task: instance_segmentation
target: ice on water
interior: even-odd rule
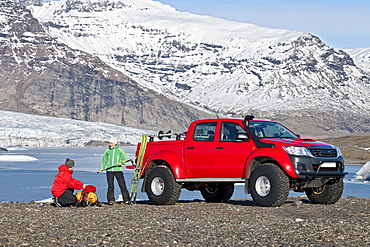
[[[3,154],[1,155],[0,156],[0,160],[3,161],[16,161],[20,162],[23,161],[34,161],[38,160],[37,158],[26,155],[15,155],[7,154]]]
[[[361,167],[361,168],[355,175],[354,177],[349,180],[353,181],[366,182],[370,182],[370,161]]]

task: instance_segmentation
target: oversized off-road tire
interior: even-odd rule
[[[308,198],[312,203],[317,204],[333,204],[337,202],[341,197],[343,192],[343,181],[342,178],[339,182],[332,184],[326,184],[320,187],[314,188],[309,188],[305,189],[305,192]]]
[[[146,180],[146,191],[149,198],[152,203],[158,205],[172,205],[177,202],[181,192],[181,185],[176,182],[173,175],[171,171],[168,167],[160,166],[153,169],[149,174]]]
[[[281,206],[286,200],[288,196],[289,190],[289,179],[282,169],[280,169],[276,164],[267,163],[257,167],[252,173],[250,177],[249,184],[249,190],[253,199],[259,206],[268,207],[274,207]]]
[[[200,187],[200,191],[204,199],[208,202],[227,202],[232,196],[234,192],[234,184],[232,183],[209,183],[204,185],[206,186]]]

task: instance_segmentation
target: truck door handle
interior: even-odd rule
[[[187,147],[187,149],[195,149],[195,147]]]
[[[223,149],[223,147],[216,147],[216,149]]]

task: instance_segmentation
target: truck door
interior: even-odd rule
[[[184,153],[185,151],[185,160],[187,176],[190,177],[210,177],[210,170],[212,170],[214,163],[215,143],[214,141],[215,137],[215,133],[217,122],[202,122],[197,124],[194,128],[193,135],[191,138],[186,139]]]
[[[245,164],[247,159],[250,154],[256,147],[252,140],[246,141],[237,141],[236,137],[238,133],[247,133],[238,123],[232,122],[222,122],[218,138],[216,138],[215,146],[214,163],[214,177],[237,177],[241,178],[245,172]]]

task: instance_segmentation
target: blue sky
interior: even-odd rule
[[[212,16],[229,20],[251,23],[266,27],[281,28],[301,31],[310,33],[318,36],[328,45],[337,48],[345,49],[350,48],[361,48],[370,47],[370,0],[298,0],[294,1],[284,0],[181,0],[155,0],[175,7],[179,11]]]

